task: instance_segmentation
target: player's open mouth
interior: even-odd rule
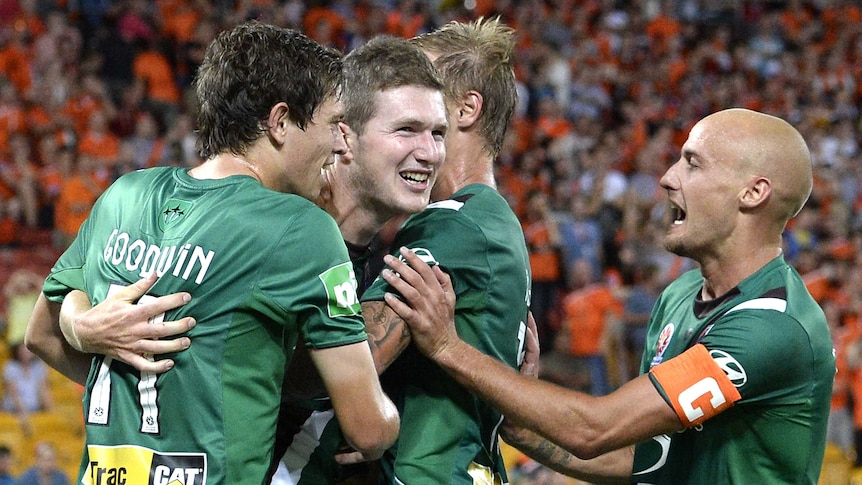
[[[403,171],[405,172],[400,172],[400,176],[409,184],[420,184],[428,181],[430,175],[429,173],[425,173],[410,171]]]
[[[683,223],[686,217],[686,212],[676,205],[671,202],[670,211],[671,209],[672,223],[674,225],[679,225]]]

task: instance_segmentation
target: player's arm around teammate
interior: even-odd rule
[[[405,262],[387,256],[385,262],[391,269],[384,270],[382,275],[409,303],[405,303],[390,293],[385,300],[410,326],[413,342],[426,354],[464,385],[492,404],[516,425],[536,431],[522,435],[520,439],[545,452],[552,452],[542,440],[558,444],[556,456],[564,455],[573,468],[566,470],[571,475],[594,479],[601,476],[610,483],[629,480],[633,462],[633,449],[629,444],[683,429],[680,420],[657,391],[646,375],[633,379],[611,395],[598,397],[576,392],[522,375],[517,371],[485,355],[459,338],[454,325],[454,297],[448,275],[437,267],[430,267],[405,247],[401,249]],[[563,421],[557,418],[564,415],[568,418]]]

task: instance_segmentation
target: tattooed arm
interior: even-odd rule
[[[385,301],[367,301],[362,303],[362,312],[365,322],[368,340],[378,373],[382,373],[401,353],[411,342],[410,329]]]
[[[504,440],[534,460],[562,474],[592,483],[601,484],[629,484],[634,456],[634,446],[629,446],[603,454],[595,458],[588,460],[579,459],[571,453],[530,430],[507,423],[506,426],[501,427],[501,434]]]
[[[382,373],[400,354],[411,341],[409,329],[402,319],[383,301],[368,301],[362,303],[362,312],[365,322],[368,341],[378,375]],[[284,402],[299,402],[312,398],[322,397],[327,394],[323,382],[310,358],[309,350],[300,340],[286,373],[283,391]]]

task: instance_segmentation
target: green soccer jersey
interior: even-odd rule
[[[270,475],[276,472],[280,461],[284,466],[282,472],[287,474],[286,481],[296,485],[327,485],[336,483],[347,475],[367,471],[365,464],[343,467],[335,461],[335,455],[344,445],[344,438],[329,399],[323,395],[319,398],[296,402],[295,397],[289,393],[287,381],[283,390],[283,400],[278,419],[274,460],[270,467]],[[383,253],[380,241],[376,236],[369,247],[360,247],[345,242],[358,284],[357,295],[361,296],[381,269]],[[314,380],[320,380],[307,355],[301,355],[288,364],[291,369],[288,379],[304,380],[311,374],[315,375]]]
[[[529,261],[520,224],[502,196],[488,186],[475,184],[458,191],[451,199],[431,204],[426,210],[411,217],[397,233],[392,248],[406,246],[428,261],[438,263],[451,277],[456,296],[455,319],[459,335],[471,345],[516,369],[521,358],[529,300],[530,278]],[[502,418],[499,413],[458,384],[435,364],[419,354],[415,347],[409,347],[381,378],[401,414],[401,431],[395,445],[385,453],[381,463],[385,484],[456,484],[503,483],[507,481],[504,465],[499,452],[497,430]],[[381,277],[364,293],[362,300],[381,300],[385,291],[393,291]]]
[[[826,429],[835,365],[831,339],[824,314],[806,289],[800,275],[779,256],[718,300],[702,301],[699,296],[704,282],[699,270],[690,271],[671,284],[662,294],[651,315],[641,370],[645,372],[700,343],[708,350],[708,355],[721,369],[738,392],[738,399],[733,406],[682,432],[657,437],[636,447],[632,480],[637,483],[652,484],[708,483],[715,484],[816,484],[824,453]],[[717,406],[726,398],[712,379],[705,378],[681,392],[672,389],[680,383],[665,382],[650,373],[653,383],[671,405],[678,403],[693,417],[702,415],[707,406]]]
[[[85,290],[95,304],[105,299],[112,288],[127,285],[155,270],[160,277],[150,293],[159,295],[188,290],[193,296],[191,303],[164,316],[169,321],[192,315],[199,323],[188,333],[193,343],[188,350],[169,356],[177,363],[171,371],[157,376],[139,371],[104,356],[94,357],[84,396],[87,447],[83,458],[80,481],[87,485],[220,484],[261,484],[271,457],[284,368],[299,335],[312,347],[325,348],[363,341],[366,337],[355,291],[357,285],[339,232],[332,218],[306,199],[269,190],[250,177],[234,176],[216,180],[196,180],[179,168],[156,168],[127,174],[114,183],[98,200],[73,245],[59,258],[44,287],[45,295],[57,302],[71,289]]]

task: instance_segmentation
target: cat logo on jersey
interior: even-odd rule
[[[192,203],[178,199],[169,199],[162,208],[161,212],[158,218],[158,226],[160,230],[164,232],[168,228],[181,220],[188,212],[192,208]]]
[[[351,263],[347,262],[336,266],[334,266],[318,276],[323,283],[328,297],[328,313],[330,317],[354,315],[360,314],[361,310],[359,300],[356,293],[358,285],[353,268]]]
[[[88,445],[89,463],[80,482],[86,485],[206,485],[207,473],[206,455],[202,453],[161,453],[142,447],[130,445],[122,446],[110,446]]]

